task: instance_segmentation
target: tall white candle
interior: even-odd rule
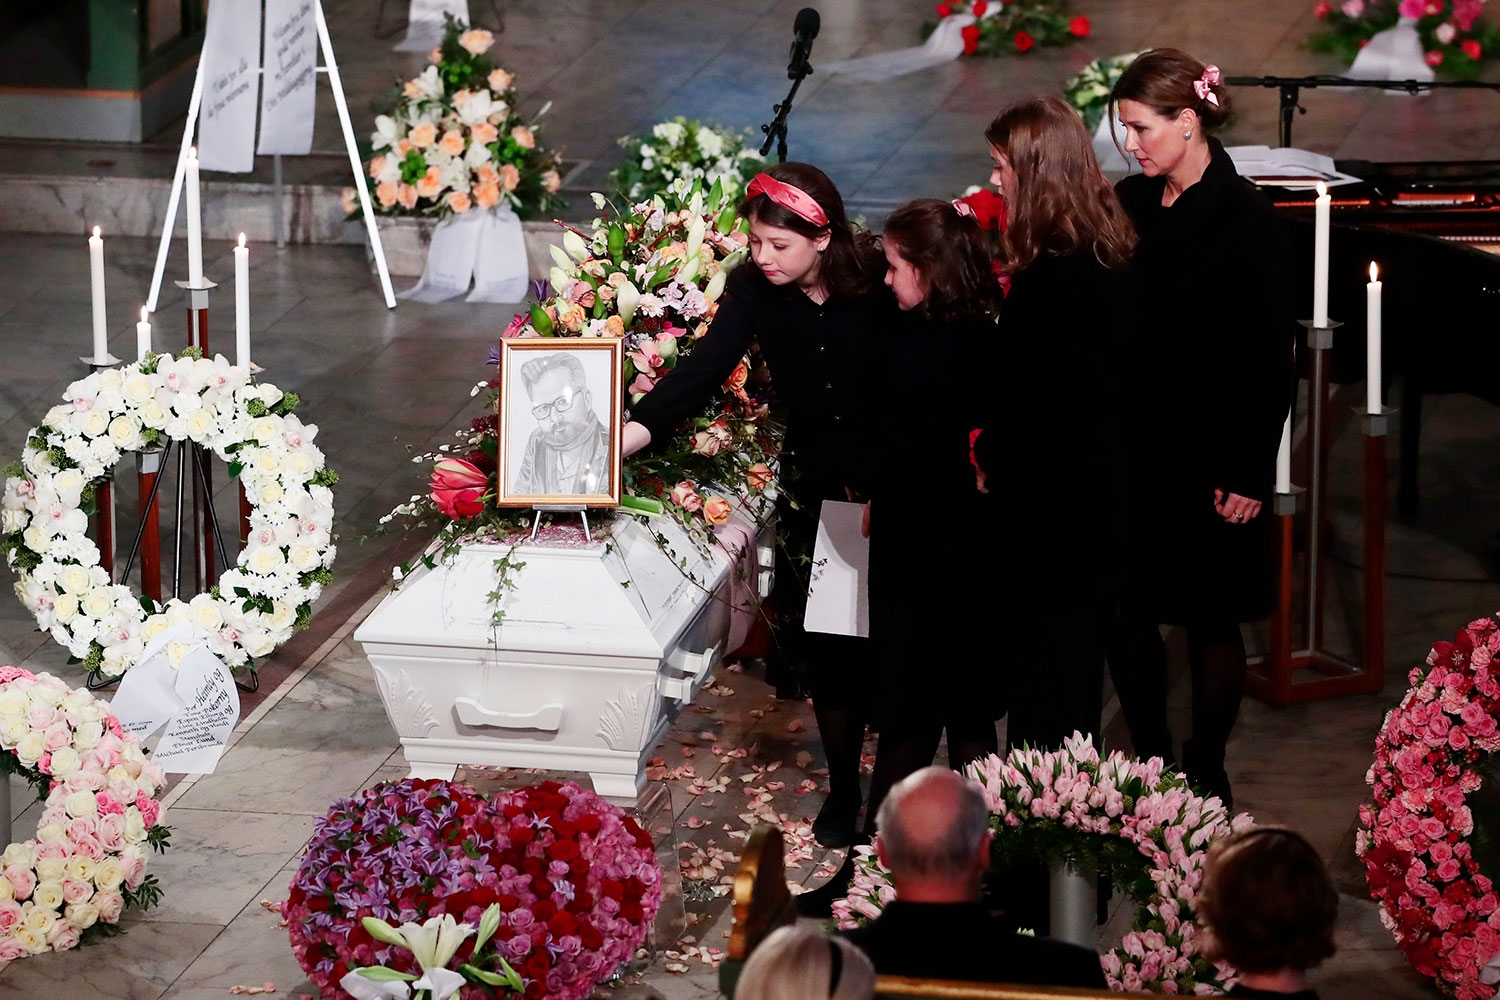
[[[1291,435],[1292,431],[1291,412],[1289,411],[1284,424],[1276,461],[1276,470],[1275,491],[1280,494],[1289,493],[1291,488]]]
[[[1373,260],[1370,265],[1370,280],[1367,286],[1367,412],[1374,414],[1382,412],[1382,348],[1381,313],[1382,283],[1378,278],[1378,268]]]
[[[251,362],[250,347],[248,253],[245,234],[240,233],[238,245],[233,249],[235,277],[236,329],[236,365],[249,369]]]
[[[147,308],[143,306],[141,310],[141,318],[136,327],[137,333],[137,353],[139,362],[143,362],[151,351],[151,343],[152,335]]]
[[[103,246],[100,228],[96,226],[88,240],[90,259],[92,310],[92,358],[95,364],[102,364],[108,356]]]
[[[1325,184],[1320,181],[1317,185],[1317,197],[1315,201],[1314,293],[1313,304],[1313,321],[1315,326],[1328,326],[1329,241],[1331,200]]]
[[[203,262],[200,205],[199,174],[199,164],[196,153],[196,148],[191,148],[187,159],[185,184],[187,227],[189,276],[190,283],[195,287],[202,283],[203,275]]]

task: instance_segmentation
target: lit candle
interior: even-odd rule
[[[96,226],[88,240],[90,256],[93,338],[92,360],[96,364],[103,364],[108,357],[103,246],[100,228]]]
[[[137,333],[137,346],[138,362],[144,362],[151,351],[151,325],[147,318],[149,313],[144,305],[141,310],[141,318],[136,327]]]
[[[236,329],[236,365],[248,369],[251,363],[250,350],[249,294],[248,271],[248,251],[245,234],[240,233],[238,245],[233,249],[235,276]]]
[[[1370,280],[1367,286],[1367,413],[1378,414],[1382,412],[1381,313],[1382,282],[1378,278],[1378,268],[1373,260],[1370,265]]]
[[[1331,199],[1324,183],[1320,181],[1317,185],[1318,194],[1315,203],[1314,291],[1313,306],[1313,322],[1315,326],[1328,326],[1329,239]]]
[[[188,250],[189,280],[194,287],[201,285],[203,277],[203,263],[200,206],[199,175],[199,164],[195,148],[190,148],[186,166],[186,179],[185,183]]]
[[[1276,472],[1275,491],[1279,494],[1286,494],[1290,492],[1291,486],[1291,438],[1292,428],[1290,410],[1284,423],[1282,435],[1276,461]]]

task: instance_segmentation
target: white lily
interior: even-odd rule
[[[424,72],[411,81],[424,97],[435,99],[441,98],[444,94],[445,90],[443,82],[439,75],[438,67],[434,65],[429,65]]]
[[[392,117],[382,114],[375,118],[376,131],[372,135],[371,140],[373,149],[377,150],[393,146],[399,141],[400,137],[396,123]]]
[[[717,301],[724,289],[728,272],[724,270],[721,268],[710,280],[704,291],[705,300],[710,303]]]
[[[701,265],[701,258],[696,253],[687,259],[687,261],[674,276],[675,280],[684,287],[689,286],[696,278]]]
[[[574,266],[574,262],[563,248],[553,244],[549,244],[548,249],[551,256],[556,266],[566,272],[571,271]]]
[[[583,238],[570,229],[564,231],[563,242],[568,255],[578,262],[586,261],[591,255],[588,247]]]
[[[690,224],[685,246],[684,256],[690,260],[697,257],[707,231],[707,223],[701,214],[695,213]],[[696,201],[699,196],[695,196]]]
[[[502,107],[493,100],[487,90],[481,90],[473,93],[457,104],[455,109],[461,121],[467,126],[472,126],[487,120],[490,116]]]
[[[640,302],[640,293],[633,283],[626,281],[616,290],[615,299],[618,312],[624,324],[628,327]]]
[[[747,249],[743,247],[725,257],[721,262],[720,267],[723,272],[728,272],[732,270],[744,261],[748,253]]]

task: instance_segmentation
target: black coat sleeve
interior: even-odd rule
[[[1288,266],[1292,256],[1289,240],[1275,212],[1258,192],[1246,190],[1236,206],[1236,231],[1224,242],[1237,248],[1232,260],[1225,260],[1218,271],[1236,290],[1225,298],[1225,307],[1210,322],[1218,357],[1218,412],[1209,416],[1218,445],[1208,457],[1217,489],[1262,501],[1268,501],[1282,426],[1295,392],[1295,306],[1289,293],[1294,284]]]
[[[760,299],[747,268],[742,267],[731,274],[722,300],[709,329],[688,354],[631,409],[630,418],[648,428],[653,444],[664,440],[678,421],[697,412],[723,383],[746,353],[755,335],[757,305]]]

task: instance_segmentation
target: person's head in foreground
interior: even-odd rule
[[[1234,965],[1245,987],[1273,992],[1296,992],[1307,989],[1306,971],[1333,955],[1338,898],[1317,852],[1300,834],[1282,827],[1258,827],[1234,834],[1213,845],[1206,860],[1203,880],[1196,903],[1199,921],[1205,932],[1204,951],[1209,958]]]
[[[877,851],[882,862],[892,873],[899,899],[909,902],[966,902],[978,899],[981,879],[989,866],[992,834],[988,826],[989,811],[978,785],[947,767],[929,766],[913,773],[895,785],[880,806],[877,817]]]
[[[842,938],[830,936],[813,925],[801,924],[779,929],[767,937],[752,953],[743,968],[735,992],[737,1000],[869,1000],[874,996],[875,971],[869,959],[855,946]]]

